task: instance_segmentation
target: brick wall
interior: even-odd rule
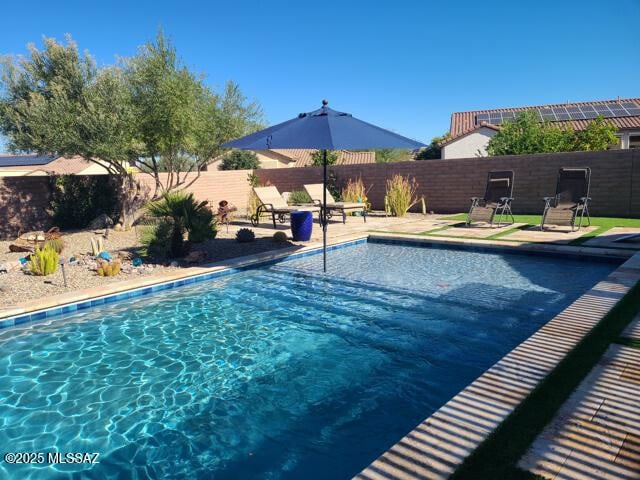
[[[52,226],[52,222],[48,208],[51,196],[50,183],[50,177],[44,176],[23,176],[19,177],[0,177],[0,239],[15,238],[19,233],[31,230],[45,230]],[[251,170],[240,171],[204,171],[196,180],[195,175],[188,177],[188,183],[184,188],[188,191],[193,192],[198,200],[208,200],[215,210],[219,201],[226,200],[237,206],[241,213],[245,211],[250,188],[247,177]],[[154,182],[151,176],[144,174],[138,174],[138,178],[153,191]]]
[[[592,168],[591,195],[592,199],[591,210],[592,215],[640,217],[640,150],[615,150],[603,152],[580,152],[423,161],[330,167],[336,174],[340,187],[351,178],[361,177],[370,190],[368,195],[374,209],[383,209],[386,180],[396,173],[414,177],[419,185],[419,194],[425,196],[428,209],[439,213],[450,213],[467,211],[470,197],[483,194],[488,170],[514,170],[515,177],[513,209],[515,213],[542,213],[542,197],[554,194],[558,169],[564,166],[587,166]],[[302,189],[304,183],[322,182],[322,169],[318,167],[288,169],[263,169],[255,171],[262,182],[268,181],[282,192]]]

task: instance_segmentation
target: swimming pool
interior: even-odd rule
[[[320,255],[302,257],[155,294],[106,305],[57,318],[0,330],[0,443],[7,452],[100,452],[98,465],[0,465],[0,478],[71,478],[73,472],[90,471],[92,478],[108,478],[134,469],[139,478],[347,478],[355,474],[529,335],[615,268],[618,263],[478,251],[366,243],[330,252],[328,275],[322,276]]]

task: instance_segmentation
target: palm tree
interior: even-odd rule
[[[149,243],[158,242],[169,242],[168,250],[170,257],[175,258],[186,254],[191,243],[200,242],[209,238],[215,238],[216,233],[216,224],[215,217],[208,205],[207,201],[198,202],[191,193],[187,193],[183,191],[166,192],[159,200],[147,204],[146,209],[149,215],[160,220],[160,224],[156,229],[156,237]],[[185,234],[188,241],[185,241]]]

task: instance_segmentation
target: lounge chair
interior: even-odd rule
[[[343,220],[343,224],[346,223],[347,212],[361,211],[364,222],[366,222],[366,206],[364,203],[348,202],[336,202],[327,188],[326,193],[327,208],[326,217],[327,219],[331,218],[333,212],[338,212],[342,214]],[[323,184],[305,184],[304,188],[307,193],[315,204],[319,206],[323,206]]]
[[[473,222],[484,222],[489,223],[492,228],[497,215],[498,217],[498,228],[502,225],[502,218],[506,216],[511,216],[511,224],[515,223],[511,208],[511,204],[513,200],[514,171],[490,171],[488,174],[484,197],[472,197],[466,224],[468,226]]]
[[[581,229],[584,216],[586,215],[589,227],[591,225],[589,213],[588,209],[591,171],[587,166],[580,168],[561,168],[558,173],[555,196],[543,198],[545,205],[540,226],[540,230],[544,230],[546,224],[571,226],[571,230],[575,232],[577,223],[577,229]]]
[[[320,208],[314,205],[296,205],[292,206],[288,205],[275,186],[270,186],[266,187],[254,187],[253,190],[257,197],[259,202],[256,212],[251,218],[251,222],[254,226],[258,226],[262,213],[271,213],[274,228],[276,228],[276,218],[283,224],[286,220],[286,216],[294,211],[304,211],[319,212]]]

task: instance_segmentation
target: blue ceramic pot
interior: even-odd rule
[[[297,211],[291,213],[291,224],[292,236],[294,241],[309,241],[311,237],[313,222],[312,212],[308,211]]]

